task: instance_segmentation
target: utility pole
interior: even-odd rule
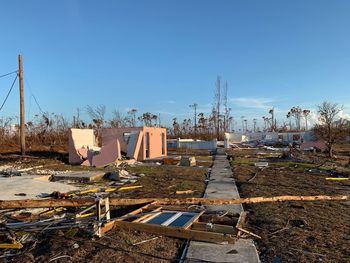
[[[215,96],[217,105],[216,104],[217,123],[216,122],[217,126],[216,128],[217,130],[217,138],[219,141],[220,131],[220,113],[221,95],[221,80],[220,76],[217,77],[216,88],[216,92]]]
[[[20,136],[21,152],[22,156],[25,155],[25,119],[24,100],[24,89],[23,72],[23,68],[22,55],[20,55],[18,56],[19,68],[19,81],[20,101]]]
[[[244,130],[244,118],[246,117],[242,116],[241,115],[242,125],[242,133],[246,132]]]
[[[195,139],[197,139],[197,108],[198,104],[197,103],[193,103],[195,104],[189,105],[189,107],[194,108],[194,116],[195,132]]]
[[[254,132],[256,132],[256,126],[257,120],[255,117],[253,120],[254,129],[253,127]]]
[[[224,115],[224,131],[226,134],[228,127],[229,111],[228,107],[227,103],[228,104],[227,94],[228,90],[228,85],[227,80],[225,83],[223,95],[224,105],[225,110]]]

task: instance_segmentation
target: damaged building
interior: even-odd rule
[[[69,164],[80,164],[88,166],[103,166],[124,159],[133,159],[139,161],[149,160],[163,157],[167,155],[166,134],[166,128],[150,127],[134,127],[130,128],[110,128],[102,129],[102,144],[101,148],[96,145],[96,138],[92,129],[69,129]]]

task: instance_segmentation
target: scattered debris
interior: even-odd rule
[[[195,157],[191,156],[182,156],[180,162],[180,166],[196,166],[196,161]]]
[[[176,194],[181,194],[179,195],[184,194],[193,194],[194,192],[194,190],[184,190],[182,191],[176,191]]]
[[[338,181],[349,180],[349,178],[341,177],[328,177],[324,179],[329,180],[334,180]]]

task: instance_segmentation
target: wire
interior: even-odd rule
[[[10,75],[16,73],[18,73],[18,70],[2,75],[0,75],[0,78]]]
[[[28,80],[28,78],[24,77],[24,81],[26,82],[26,85],[28,85],[30,94],[31,94],[31,97],[33,97],[36,104],[39,110],[42,114],[46,114],[45,113],[42,109],[38,102],[36,97],[35,96],[32,91],[31,86]]]
[[[7,100],[11,92],[16,81],[18,77],[18,74],[17,74],[14,80],[8,93],[7,94],[5,99],[2,104],[0,108],[0,112],[1,111]]]
[[[40,112],[43,114],[44,114],[44,112],[41,108],[34,94],[32,93],[31,95],[34,99],[35,102],[38,107]]]

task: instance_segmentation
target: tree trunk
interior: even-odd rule
[[[331,158],[333,158],[333,144],[329,144],[329,151],[328,156]]]

